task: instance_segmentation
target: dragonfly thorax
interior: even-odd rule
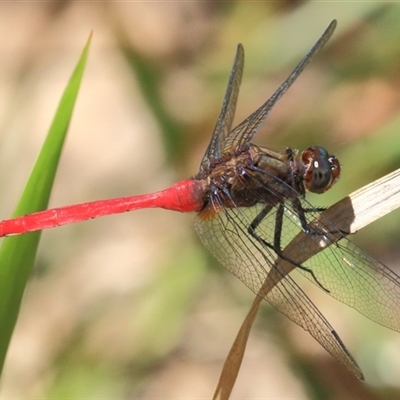
[[[329,189],[338,178],[340,173],[340,165],[335,156],[331,156],[323,147],[312,146],[303,151],[299,160],[297,156],[297,151],[287,148],[285,153],[278,153],[268,149],[259,147],[254,144],[250,144],[225,155],[219,160],[214,160],[206,170],[202,170],[195,178],[199,183],[200,193],[203,205],[203,210],[209,209],[213,212],[219,212],[222,208],[251,207],[260,203],[272,206],[289,201],[293,201],[296,197],[304,196],[306,190],[318,193],[322,193]]]
[[[210,207],[217,213],[224,207],[228,208],[239,207],[251,207],[259,203],[274,205],[278,203],[303,193],[304,189],[293,190],[290,180],[288,170],[289,164],[285,155],[250,144],[249,146],[232,154],[226,155],[220,161],[211,163],[209,169],[199,173],[195,179],[199,181],[202,191],[204,210]]]

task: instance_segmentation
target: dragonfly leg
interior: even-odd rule
[[[307,235],[320,236],[332,235],[340,233],[341,235],[346,236],[350,234],[350,232],[335,228],[332,230],[318,231],[311,228],[306,219],[305,214],[310,213],[316,211],[321,212],[327,209],[322,207],[318,208],[303,208],[302,204],[298,198],[292,200],[293,207],[296,212],[301,224],[302,229]]]
[[[326,292],[329,293],[329,290],[324,287],[319,281],[312,270],[290,259],[283,254],[281,247],[281,240],[284,206],[281,202],[277,208],[275,225],[274,240],[273,244],[269,243],[258,235],[256,232],[256,229],[271,210],[273,206],[267,205],[262,210],[251,223],[248,229],[248,233],[256,239],[256,240],[272,250],[276,253],[278,257],[293,264],[296,267],[310,274],[318,285]]]
[[[298,263],[297,263],[283,255],[281,247],[281,239],[282,229],[284,210],[284,205],[280,204],[277,209],[275,226],[274,241],[274,250],[280,258],[292,263],[298,268],[310,274],[313,278],[319,287],[329,294],[329,290],[324,287],[319,281],[312,270]],[[305,218],[303,213],[304,220],[307,225]],[[317,231],[313,233],[318,234]],[[310,231],[312,229],[308,227]],[[304,233],[308,234],[307,232]]]
[[[304,209],[299,199],[295,198],[292,202],[294,210],[295,210],[300,222],[303,231],[308,235],[323,235],[330,232],[319,232],[312,229],[309,225],[306,219],[305,214],[306,212],[310,212],[313,210]]]
[[[326,210],[327,208],[328,207],[323,207],[307,208],[303,208],[302,206],[303,211],[306,213],[311,213],[316,211],[318,212],[322,212]]]

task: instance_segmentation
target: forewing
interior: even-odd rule
[[[305,236],[301,246],[318,247],[322,250],[302,264],[312,270],[319,283],[306,271],[300,270],[305,276],[318,286],[322,285],[331,296],[355,309],[372,320],[393,330],[400,331],[400,277],[384,265],[372,257],[344,236],[343,232],[339,231],[334,224],[321,216],[317,211],[313,212],[307,211],[306,216],[314,234]],[[287,226],[295,222],[300,227],[300,222],[294,210],[287,208],[286,213]],[[303,207],[310,210],[312,205],[304,202]]]
[[[341,362],[361,380],[362,374],[359,368],[331,326],[307,296],[288,274],[279,278],[268,292],[259,290],[264,286],[268,275],[274,267],[277,257],[273,250],[249,234],[248,227],[262,209],[261,205],[249,208],[237,208],[225,209],[216,203],[214,208],[220,211],[212,215],[199,213],[195,220],[195,227],[203,243],[222,265],[235,275],[255,293],[262,296],[272,305],[289,318],[307,331],[334,357]],[[272,210],[263,222],[262,239],[269,243],[273,243],[275,220],[275,210]]]
[[[332,35],[336,27],[336,20],[333,20],[319,39],[309,51],[303,59],[285,81],[265,103],[235,128],[225,139],[221,147],[221,152],[226,153],[243,145],[250,142],[269,114],[277,102],[295,81],[307,65],[315,55],[322,48]]]
[[[210,143],[202,160],[201,165],[201,170],[208,169],[210,161],[213,159],[218,159],[221,157],[222,143],[229,133],[232,127],[232,123],[234,118],[239,91],[244,67],[244,50],[242,45],[238,44],[235,58],[224,99],[221,111],[216,124]]]

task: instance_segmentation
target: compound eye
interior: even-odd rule
[[[303,178],[306,189],[311,192],[316,193],[322,193],[329,189],[338,179],[340,175],[340,165],[338,160],[335,156],[329,155],[327,151],[323,148],[318,146],[312,146],[302,152],[302,162],[304,163],[305,171]]]

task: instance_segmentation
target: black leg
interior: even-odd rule
[[[266,205],[260,213],[256,217],[249,226],[248,230],[249,234],[264,245],[272,250],[282,259],[291,263],[296,267],[309,273],[317,284],[322,289],[328,293],[330,292],[320,283],[312,270],[299,264],[285,256],[282,251],[281,246],[281,239],[283,222],[284,206],[281,202],[277,208],[275,221],[274,240],[273,245],[262,238],[256,233],[257,228],[272,209],[272,205]],[[303,219],[305,223],[306,227],[307,223],[303,212]],[[311,230],[308,226],[308,229],[311,233]]]

